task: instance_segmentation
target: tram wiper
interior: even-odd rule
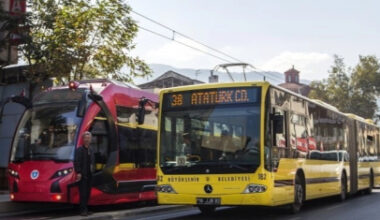
[[[25,161],[25,158],[18,158],[11,161],[14,163],[21,163]]]
[[[63,163],[70,162],[70,160],[68,159],[61,159],[53,158],[51,159],[55,162]]]

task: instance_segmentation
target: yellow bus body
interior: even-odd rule
[[[160,103],[162,103],[164,94],[168,93],[207,89],[249,87],[261,87],[261,113],[260,127],[261,131],[260,151],[261,163],[257,170],[253,173],[229,174],[192,174],[180,175],[182,174],[170,175],[164,174],[159,165],[157,168],[157,185],[169,185],[174,189],[175,193],[169,193],[157,192],[158,200],[158,204],[170,204],[197,205],[196,199],[205,197],[210,198],[220,198],[220,205],[246,205],[275,206],[293,203],[294,199],[294,183],[295,175],[299,169],[303,172],[305,179],[306,200],[324,197],[328,196],[339,195],[341,191],[341,184],[340,180],[342,172],[345,171],[348,178],[348,192],[352,192],[350,185],[350,169],[349,162],[340,162],[321,160],[313,160],[302,158],[280,158],[279,165],[275,172],[269,171],[264,167],[264,117],[266,96],[271,85],[267,82],[244,82],[240,83],[229,83],[207,84],[179,87],[162,90],[160,96]],[[375,186],[380,182],[380,162],[359,162],[357,171],[358,175],[358,186],[356,190],[360,190],[368,188],[371,169],[375,177]],[[266,191],[259,193],[242,193],[250,183],[260,184],[266,186]],[[160,145],[161,131],[162,113],[160,108],[159,124],[158,145]],[[204,188],[206,184],[212,185],[213,191],[209,194],[205,193]],[[302,97],[289,91],[284,90],[285,92],[309,101],[306,97]],[[160,155],[160,147],[158,147],[158,155]]]

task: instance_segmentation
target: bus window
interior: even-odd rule
[[[297,114],[293,114],[291,117],[290,122],[290,141],[292,148],[293,149],[297,150],[297,153],[298,157],[305,157],[307,154],[309,149],[308,146],[308,134],[306,126],[306,118],[303,116]]]
[[[96,171],[99,171],[103,169],[107,161],[109,150],[109,145],[108,134],[109,130],[106,118],[103,113],[99,113],[95,118],[90,128],[90,132],[92,133],[92,139],[91,146],[94,152],[95,159]]]

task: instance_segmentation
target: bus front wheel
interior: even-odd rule
[[[216,206],[198,206],[199,209],[203,215],[212,215],[214,212],[215,214]]]
[[[305,189],[302,181],[299,175],[297,175],[295,180],[294,191],[294,201],[290,206],[290,212],[294,214],[298,213],[300,211],[303,204],[304,196],[304,189]]]

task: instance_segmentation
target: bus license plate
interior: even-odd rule
[[[197,205],[220,205],[221,203],[221,199],[219,198],[197,198]]]

